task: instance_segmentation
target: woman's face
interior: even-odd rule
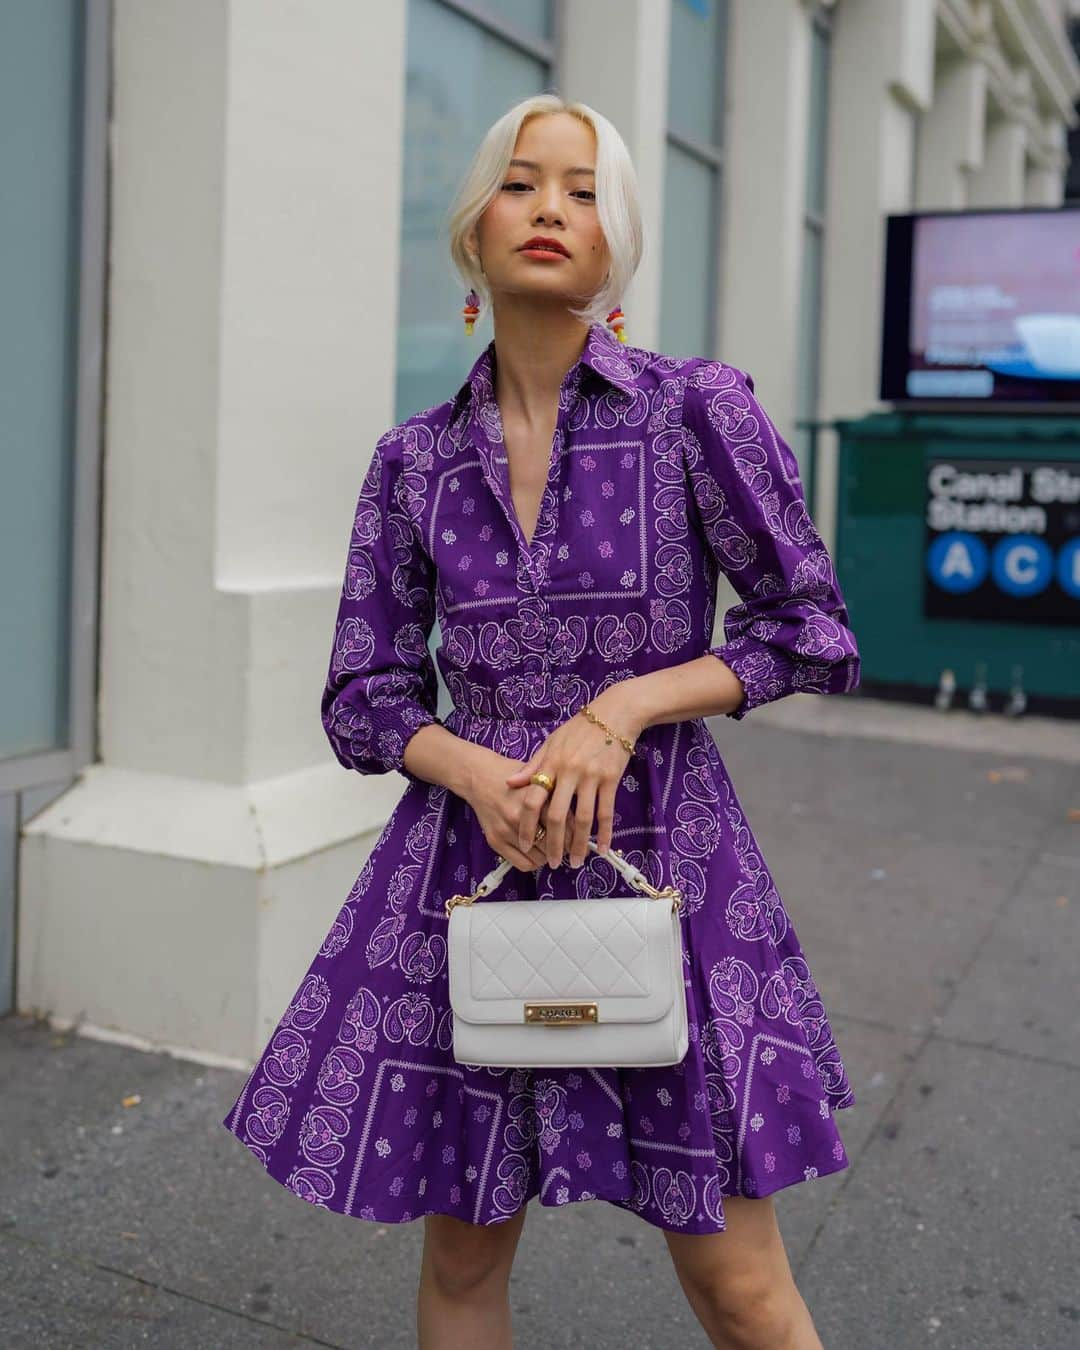
[[[479,254],[493,297],[501,293],[557,301],[562,306],[587,302],[601,288],[610,265],[610,254],[598,220],[595,196],[595,140],[591,127],[567,113],[556,113],[533,117],[521,128],[510,164],[498,192],[478,220],[472,246]],[[567,253],[522,251],[523,243],[538,235],[559,241]]]

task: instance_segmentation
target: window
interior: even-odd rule
[[[0,459],[0,569],[5,577],[3,644],[5,659],[0,669],[0,1016],[11,1010],[13,996],[15,884],[19,830],[95,756],[98,472],[105,259],[106,114],[108,85],[108,0],[54,0],[45,6],[0,0],[0,174],[5,188],[0,197],[0,370],[0,416],[5,452]]]
[[[444,226],[446,209],[484,131],[510,105],[533,94],[552,91],[555,65],[555,10],[552,0],[494,0],[487,5],[456,0],[410,0],[408,18],[404,163],[395,421],[443,401],[454,391],[490,336],[488,317],[477,325],[471,338],[466,336],[461,312],[466,294],[450,264]]]
[[[663,207],[662,293],[658,348],[673,355],[711,355],[716,353],[722,174],[722,160],[728,8],[727,0],[672,0],[669,55],[668,120]]]

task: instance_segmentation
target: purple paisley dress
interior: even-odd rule
[[[732,719],[797,690],[840,694],[858,685],[859,655],[830,557],[807,511],[795,457],[756,398],[750,375],[714,359],[674,357],[620,343],[602,324],[592,324],[582,354],[563,379],[546,486],[533,539],[527,542],[511,500],[491,341],[454,397],[391,428],[377,442],[359,493],[321,711],[327,738],[342,765],[365,774],[402,773],[409,782],[223,1124],[283,1186],[313,1204],[363,1219],[396,1224],[439,1211],[483,1226],[505,1220],[536,1194],[546,1206],[601,1198],[663,1228],[698,1234],[725,1229],[723,1196],[760,1196],[849,1166],[833,1114],[856,1100],[809,966],[706,722],[700,718],[646,728],[626,768],[617,796],[613,843],[655,883],[680,886],[690,1042],[684,1061],[664,1068],[493,1069],[454,1061],[448,991],[445,898],[471,889],[497,860],[467,802],[403,768],[409,736],[436,719],[457,735],[523,762],[552,730],[612,683],[714,652],[739,674],[747,694]],[[612,866],[590,853],[583,865],[509,872],[498,898],[601,897],[628,889]],[[720,569],[741,597],[724,615],[725,641],[710,647]],[[437,678],[427,642],[437,618],[441,640],[435,657],[454,707],[437,718]]]

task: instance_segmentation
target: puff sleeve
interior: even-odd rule
[[[726,610],[723,643],[707,649],[735,671],[746,689],[740,706],[726,715],[739,720],[754,708],[797,691],[825,694],[847,692],[858,686],[861,659],[832,561],[807,510],[797,459],[754,394],[754,380],[745,371],[707,360],[690,375],[684,393],[682,424],[684,462],[698,521],[713,562],[727,575],[742,601]]]
[[[409,738],[422,727],[437,720],[437,677],[427,643],[435,620],[434,567],[408,511],[403,486],[402,439],[388,431],[376,444],[356,505],[327,678],[321,701],[321,721],[335,755],[342,765],[364,774],[382,774],[396,769],[412,782],[425,782],[405,768],[402,757]]]

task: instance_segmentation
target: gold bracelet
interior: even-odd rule
[[[613,738],[618,739],[629,754],[634,754],[635,744],[628,738],[621,735],[609,727],[597,717],[586,703],[580,710],[593,724],[602,728],[607,734],[606,744],[612,744]]]

